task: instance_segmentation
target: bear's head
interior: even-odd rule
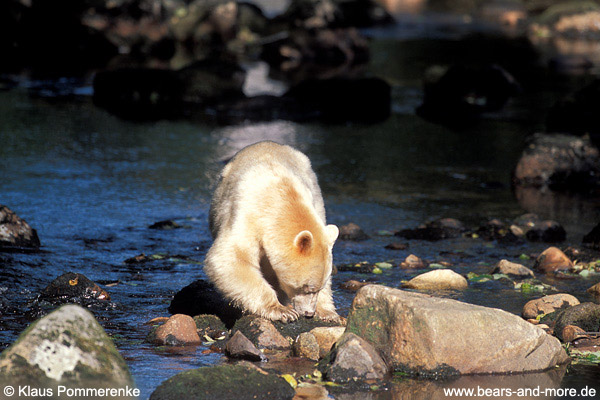
[[[332,248],[339,234],[338,226],[328,225],[317,229],[300,231],[294,237],[288,251],[283,258],[273,263],[273,269],[277,277],[280,289],[284,292],[290,305],[302,316],[311,317],[315,314],[319,292],[326,286],[330,279],[332,271]]]

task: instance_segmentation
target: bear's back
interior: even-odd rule
[[[279,177],[292,179],[305,188],[310,194],[312,205],[320,218],[325,222],[325,213],[323,200],[316,176],[312,169],[308,157],[299,151],[287,145],[282,145],[269,141],[263,141],[244,148],[235,155],[224,168],[221,174],[220,181],[214,193],[209,216],[209,222],[212,235],[216,237],[221,226],[226,225],[235,218],[235,213],[239,211],[240,203],[251,197],[249,193],[262,190],[262,186],[267,184],[271,179]]]

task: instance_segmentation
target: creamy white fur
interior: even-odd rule
[[[331,295],[332,247],[338,235],[337,226],[326,224],[324,203],[317,179],[306,156],[293,148],[266,141],[243,148],[225,167],[212,200],[209,221],[214,242],[207,255],[204,269],[209,278],[226,298],[247,311],[274,320],[291,321],[300,314],[310,316],[311,312],[324,319],[339,320]]]

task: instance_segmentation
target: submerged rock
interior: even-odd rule
[[[563,340],[562,334],[566,325],[574,325],[588,332],[596,332],[600,331],[600,305],[588,302],[576,305],[559,312],[556,316],[555,321],[554,332],[559,339]]]
[[[519,185],[541,187],[547,186],[555,190],[589,191],[592,187],[600,186],[600,151],[590,143],[590,139],[561,134],[545,134],[537,133],[528,139],[527,145],[518,162],[513,174],[513,183]]]
[[[566,231],[558,222],[554,221],[550,221],[542,221],[537,224],[526,232],[526,238],[531,241],[540,241],[548,243],[552,243],[561,242],[566,239]]]
[[[227,356],[231,358],[244,359],[251,361],[266,361],[267,359],[262,352],[258,349],[254,345],[241,331],[236,331],[226,343],[225,352]]]
[[[522,316],[526,319],[534,319],[540,315],[548,314],[559,310],[564,309],[580,304],[579,300],[570,294],[555,294],[551,295],[548,295],[538,299],[531,300],[524,305],[522,312]]]
[[[451,218],[441,218],[422,225],[415,229],[405,229],[395,233],[395,235],[408,239],[427,240],[433,241],[459,237],[467,230],[461,221]]]
[[[225,325],[217,316],[213,315],[202,314],[193,317],[199,336],[203,337],[205,335],[213,339],[216,339],[227,335],[227,329]]]
[[[0,251],[13,248],[36,249],[40,247],[40,242],[36,230],[30,227],[30,225],[24,220],[18,216],[10,209],[6,206],[0,204]]]
[[[95,283],[82,274],[72,272],[68,272],[53,280],[40,294],[37,301],[46,301],[52,304],[61,304],[69,302],[86,305],[91,301],[106,301],[110,300],[110,296],[106,291],[102,289]]]
[[[483,113],[500,110],[510,98],[519,92],[520,87],[512,75],[498,65],[491,64],[480,68],[472,68],[461,65],[453,65],[447,68],[436,66],[429,69],[425,72],[424,83],[424,95],[423,104],[417,108],[417,114],[426,119],[453,126],[463,126],[473,122]]]
[[[455,300],[439,298],[375,285],[369,285],[361,289],[355,297],[348,318],[347,332],[354,333],[370,342],[383,356],[393,369],[424,376],[436,376],[458,374],[484,374],[538,371],[548,369],[568,361],[568,357],[557,339],[515,315],[501,310],[463,303]]]
[[[503,260],[499,261],[492,271],[492,274],[498,273],[508,275],[512,275],[520,277],[534,277],[533,271],[521,264],[511,262],[507,260],[503,259]]]
[[[208,400],[216,399],[225,400],[238,400],[242,398],[270,400],[291,400],[294,396],[295,392],[285,379],[279,376],[267,373],[259,369],[238,365],[221,365],[210,367],[204,367],[179,373],[165,381],[152,393],[149,400],[183,400],[187,399]]]
[[[497,240],[501,242],[515,242],[521,239],[519,238],[524,235],[522,232],[516,231],[499,220],[497,219],[493,219],[488,221],[484,225],[479,227],[476,232],[479,236],[486,240]]]
[[[14,385],[31,385],[36,388],[50,388],[56,393],[57,385],[63,385],[70,388],[133,388],[134,384],[126,364],[109,338],[90,312],[76,305],[65,305],[31,324],[8,349],[0,355],[0,383]],[[114,398],[126,398],[125,394]]]
[[[321,366],[327,379],[336,382],[349,382],[359,380],[380,380],[386,377],[389,371],[385,362],[378,352],[369,342],[353,333],[346,333],[336,345],[331,354],[326,359],[327,363]]]
[[[185,314],[191,316],[196,316],[202,314],[207,314],[216,315],[219,319],[223,321],[228,328],[232,327],[237,320],[242,316],[242,310],[231,305],[227,302],[210,282],[201,279],[193,282],[179,291],[174,297],[168,309],[171,314]]]
[[[169,230],[181,228],[181,225],[174,221],[170,220],[162,220],[164,221],[159,221],[153,224],[148,227],[149,229],[164,230]]]
[[[600,28],[597,23],[600,18],[600,5],[592,1],[564,1],[550,6],[531,23],[529,28],[533,36],[543,37],[556,36],[590,38],[600,39]]]
[[[125,68],[98,72],[95,76],[93,84],[94,90],[94,103],[122,117],[134,119],[152,119],[182,117],[191,104],[194,108],[204,108],[234,97],[239,98],[244,97],[242,89],[246,73],[235,63],[210,60],[197,62],[179,70],[173,70],[142,68]]]
[[[181,314],[177,314],[170,317],[164,324],[159,326],[148,335],[147,340],[152,343],[159,345],[173,345],[177,346],[182,345],[187,345],[200,344],[201,340],[197,332],[196,324],[193,318],[187,315]]]
[[[540,254],[535,261],[534,265],[534,269],[544,272],[552,272],[568,270],[572,269],[574,266],[572,261],[559,249],[555,247],[549,247]]]
[[[412,289],[423,290],[462,290],[468,288],[468,282],[465,277],[449,269],[438,269],[417,276],[403,285],[403,287]]]
[[[369,239],[369,237],[359,226],[354,223],[350,223],[339,227],[339,240],[357,241],[361,241]]]
[[[393,19],[383,6],[376,1],[372,0],[297,0],[292,2],[288,8],[278,19],[288,21],[300,28],[311,30],[332,27],[367,27],[389,23],[393,22]]]
[[[548,114],[547,122],[547,129],[551,132],[559,132],[580,135],[587,133],[591,134],[593,139],[597,139],[600,134],[600,122],[597,117],[597,110],[600,109],[600,79],[596,79],[590,84],[582,88],[574,93],[559,101],[552,107]]]
[[[588,233],[583,237],[582,242],[585,245],[595,249],[599,249],[600,251],[600,223],[599,223]]]

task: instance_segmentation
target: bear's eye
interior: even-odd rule
[[[315,293],[319,291],[315,286],[311,285],[304,285],[302,288],[302,292],[305,294],[311,294]]]

